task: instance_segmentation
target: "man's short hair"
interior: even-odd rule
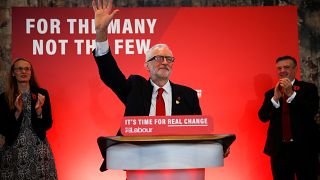
[[[163,48],[168,48],[172,55],[172,52],[168,45],[164,44],[155,44],[155,45],[150,48],[150,49],[146,51],[145,56],[146,54],[146,58],[145,62],[149,61],[153,56],[152,57],[152,53],[154,49]]]
[[[295,58],[291,56],[280,56],[282,57],[278,57],[276,60],[276,64],[277,63],[280,61],[286,60],[290,60],[294,63],[294,67],[298,66],[297,65],[297,62]]]

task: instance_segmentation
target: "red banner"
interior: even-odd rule
[[[268,124],[261,123],[256,115],[263,100],[264,92],[275,85],[277,79],[275,65],[275,60],[278,56],[291,55],[299,59],[298,43],[297,8],[293,6],[271,7],[193,7],[121,8],[113,20],[108,32],[110,47],[120,68],[126,77],[132,74],[139,74],[148,79],[149,75],[144,66],[145,58],[143,51],[157,43],[166,43],[171,48],[176,59],[173,66],[171,82],[185,85],[197,90],[203,114],[208,115],[214,119],[214,134],[237,134],[237,140],[232,144],[231,153],[225,160],[225,166],[221,168],[211,168],[206,170],[206,179],[249,180],[253,179],[270,180],[271,176],[269,157],[263,153]],[[94,14],[92,8],[33,8],[17,7],[12,9],[12,59],[23,57],[29,59],[32,63],[40,85],[49,91],[53,116],[53,126],[47,133],[55,158],[59,180],[84,180],[125,179],[125,171],[100,173],[99,169],[102,158],[96,142],[98,136],[114,136],[119,129],[123,116],[125,106],[112,91],[100,79],[97,66],[91,53],[95,46],[95,35],[93,24]]]

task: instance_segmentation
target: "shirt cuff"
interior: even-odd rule
[[[289,97],[288,96],[287,103],[291,103],[294,98],[295,98],[296,94],[295,90],[292,95]]]
[[[280,107],[280,103],[275,101],[272,97],[271,100],[271,101],[273,105],[275,108],[279,108]]]
[[[107,39],[106,41],[100,42],[96,42],[96,47],[95,56],[97,57],[102,56],[108,53],[109,51],[109,44]]]

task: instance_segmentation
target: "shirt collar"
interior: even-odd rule
[[[163,90],[168,93],[169,92],[171,88],[170,81],[166,81],[168,82],[161,88],[165,89]],[[153,89],[153,93],[157,91],[159,91],[157,90],[161,87],[157,86],[150,78],[150,81],[152,85],[154,88]]]

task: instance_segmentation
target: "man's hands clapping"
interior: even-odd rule
[[[289,97],[293,94],[292,85],[290,79],[286,78],[281,78],[283,79],[280,79],[276,85],[274,90],[274,94],[273,99],[276,101],[278,101],[284,94],[288,96]]]

